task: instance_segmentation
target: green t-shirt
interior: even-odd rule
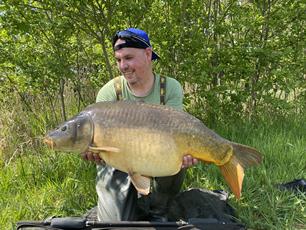
[[[120,76],[122,93],[123,100],[141,101],[146,103],[155,104],[160,104],[160,76],[157,74],[155,74],[154,86],[148,95],[144,97],[138,97],[133,94],[129,88],[126,79],[122,76]],[[175,108],[179,110],[183,110],[183,93],[181,84],[176,80],[170,77],[166,77],[166,86],[165,105]],[[96,98],[96,102],[105,101],[116,101],[117,99],[116,92],[114,84],[114,78],[106,84],[100,89]]]

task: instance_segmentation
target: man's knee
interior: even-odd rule
[[[185,177],[186,169],[182,169],[180,172],[172,176],[162,177],[158,177],[154,178],[153,183],[153,193],[155,192],[160,193],[164,193],[173,195],[177,194],[180,190],[181,188]]]

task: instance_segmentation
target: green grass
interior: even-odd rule
[[[306,178],[305,172],[306,160],[306,124],[302,118],[295,120],[294,116],[290,119],[271,122],[271,119],[264,119],[260,122],[254,123],[238,121],[212,125],[210,127],[223,136],[233,141],[253,146],[263,153],[263,162],[260,166],[247,169],[243,186],[242,196],[240,200],[236,200],[232,194],[229,198],[229,202],[235,209],[240,220],[251,229],[306,229],[306,221],[305,208],[306,202],[305,195],[301,193],[297,194],[291,192],[281,191],[275,186],[279,183],[287,182],[297,178]],[[96,202],[95,183],[95,165],[84,161],[77,154],[55,153],[37,144],[29,146],[25,145],[9,162],[4,156],[0,163],[0,229],[13,229],[17,221],[24,220],[42,220],[51,216],[72,216],[85,214],[86,210],[94,206]],[[200,164],[189,170],[185,183],[184,188],[197,187],[211,189],[228,189],[217,167],[213,165]],[[13,152],[6,155],[14,153],[14,148],[6,148]]]
[[[27,155],[25,154],[6,167],[1,167],[0,178],[0,188],[1,192],[0,197],[0,229],[9,229],[15,225],[16,221],[25,220],[41,220],[51,216],[82,215],[86,210],[94,206],[96,202],[95,185],[95,166],[80,159],[79,156],[61,153],[55,153],[44,151],[44,154],[34,155],[30,153]]]
[[[251,229],[306,229],[306,196],[301,192],[297,194],[287,191],[282,191],[277,188],[277,184],[291,181],[298,178],[306,178],[306,124],[299,120],[287,120],[253,124],[249,123],[229,123],[225,125],[212,127],[215,131],[233,141],[253,146],[263,153],[263,161],[260,166],[247,169],[243,186],[242,195],[240,200],[235,199],[233,195],[230,195],[230,204],[234,207],[241,222],[245,223]],[[189,170],[186,187],[206,187],[210,189],[223,189],[229,191],[217,167],[211,166],[200,165],[195,169]]]

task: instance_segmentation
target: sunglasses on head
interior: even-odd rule
[[[123,31],[118,31],[113,38],[112,44],[114,48],[114,46],[115,44],[118,39],[123,39],[123,40],[142,44],[141,48],[151,47],[146,40],[145,40],[141,37],[140,37],[135,34],[131,32],[126,30],[121,30]]]

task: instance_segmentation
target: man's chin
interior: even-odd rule
[[[132,80],[127,80],[128,84],[131,85],[136,85],[137,83],[138,82],[134,79]]]
[[[135,77],[129,76],[124,76],[127,81],[130,85],[133,85],[137,83],[137,79]]]

